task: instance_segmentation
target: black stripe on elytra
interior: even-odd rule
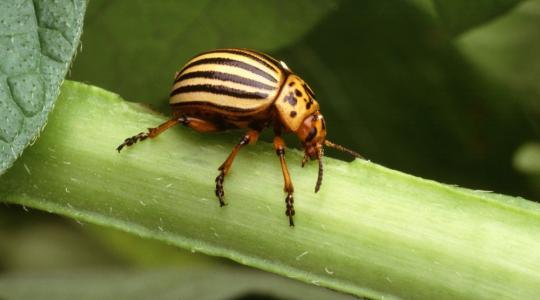
[[[221,85],[200,84],[198,85],[190,85],[184,86],[177,88],[171,92],[170,97],[174,96],[178,94],[194,92],[203,92],[215,94],[220,95],[225,95],[234,97],[239,98],[248,99],[263,100],[267,98],[269,94],[257,92],[247,92],[243,90],[228,87]]]
[[[244,62],[227,58],[219,57],[215,57],[213,58],[206,58],[195,61],[185,66],[180,72],[181,73],[190,68],[198,65],[211,64],[215,64],[231,66],[237,67],[261,76],[273,82],[277,83],[279,81],[271,75],[257,67]]]
[[[253,51],[249,50],[245,50],[245,51],[233,49],[222,49],[211,52],[212,53],[217,53],[221,52],[234,54],[243,56],[249,58],[258,62],[262,64],[276,72],[278,72],[277,68],[266,61],[250,53],[251,52]]]
[[[265,84],[261,82],[240,76],[232,74],[220,72],[212,71],[194,71],[196,72],[191,72],[183,74],[176,79],[175,83],[176,83],[182,80],[194,78],[204,78],[215,79],[237,83],[248,86],[261,89],[268,90],[274,90],[275,87]]]
[[[226,106],[224,106],[201,100],[202,101],[187,101],[170,104],[174,107],[191,106],[203,107],[202,106],[206,107],[210,107],[213,108],[230,112],[249,112],[255,110],[253,109],[244,109],[236,107]]]

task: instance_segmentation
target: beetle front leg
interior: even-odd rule
[[[285,200],[286,204],[286,212],[285,212],[289,219],[289,224],[292,228],[294,226],[293,217],[295,214],[293,203],[294,203],[293,194],[294,190],[293,186],[287,166],[285,160],[285,143],[283,139],[279,136],[274,136],[274,146],[276,150],[276,153],[279,157],[283,175],[284,179],[284,191],[288,193]]]
[[[215,193],[220,203],[220,207],[225,205],[224,199],[223,201],[224,196],[224,192],[223,185],[224,178],[229,171],[236,156],[241,147],[245,145],[255,143],[257,140],[259,135],[259,131],[254,130],[250,130],[245,134],[239,142],[233,149],[232,151],[224,162],[218,169],[221,173],[215,178],[216,186]]]

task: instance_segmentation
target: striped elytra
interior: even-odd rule
[[[181,124],[200,132],[212,132],[230,129],[247,128],[247,132],[219,168],[219,174],[215,179],[216,186],[215,193],[221,205],[225,205],[223,183],[239,150],[244,146],[256,142],[261,131],[268,127],[273,128],[275,135],[273,144],[280,161],[284,180],[286,211],[290,226],[294,226],[293,218],[295,214],[292,181],[285,160],[285,144],[281,134],[291,132],[296,134],[305,150],[302,166],[309,160],[318,160],[319,169],[315,191],[319,190],[322,182],[323,168],[322,159],[324,146],[331,147],[348,153],[356,157],[361,157],[358,153],[326,140],[326,125],[313,91],[303,80],[289,69],[286,64],[258,51],[236,48],[229,48],[204,52],[192,58],[176,73],[170,95],[170,103],[172,110],[172,118],[159,126],[126,139],[117,149],[120,153],[122,148],[149,138],[153,138],[174,125]]]
[[[276,97],[285,78],[289,71],[282,68],[277,61],[250,50],[232,49],[223,49],[203,53],[196,56],[186,63],[182,69],[177,73],[171,92],[170,104],[174,107],[180,107],[193,104],[213,105],[229,111],[235,111],[250,112],[259,110],[269,106]]]

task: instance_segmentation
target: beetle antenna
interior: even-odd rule
[[[358,153],[345,147],[334,143],[328,140],[325,140],[324,143],[325,146],[339,150],[343,152],[345,152],[357,158],[364,159],[366,159]]]
[[[318,171],[318,176],[315,188],[315,193],[317,193],[321,187],[323,175],[323,169],[322,156],[323,156],[322,152],[322,148],[321,148],[317,156],[319,168]]]

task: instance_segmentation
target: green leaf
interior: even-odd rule
[[[158,5],[150,1],[124,1],[92,0],[89,5],[83,40],[84,50],[78,57],[72,71],[72,79],[87,82],[109,89],[133,100],[160,105],[168,95],[170,84],[176,71],[193,56],[200,52],[222,47],[240,47],[271,51],[287,46],[298,40],[320,20],[329,14],[339,2],[335,0],[327,1],[306,0],[284,1],[261,0],[257,1],[243,0],[160,1]]]
[[[492,20],[509,11],[523,0],[476,0],[472,1],[464,0],[432,0],[436,13],[441,24],[450,34],[454,36]]]
[[[458,44],[461,50],[476,67],[490,78],[496,80],[495,84],[510,88],[514,92],[513,100],[523,100],[537,113],[530,118],[539,126],[540,108],[538,101],[540,94],[540,61],[539,57],[540,47],[540,1],[527,1],[509,14],[486,26],[470,32],[459,39]]]
[[[522,199],[453,187],[407,175],[366,161],[345,162],[325,157],[325,177],[322,189],[317,195],[313,191],[317,170],[313,163],[301,169],[302,152],[291,150],[287,152],[287,160],[295,187],[296,227],[289,228],[284,212],[284,195],[280,166],[271,145],[263,141],[242,150],[225,182],[227,207],[220,208],[213,192],[217,169],[241,134],[202,134],[180,127],[169,130],[153,140],[147,140],[119,154],[114,149],[125,138],[167,119],[139,106],[123,102],[118,96],[99,89],[67,81],[47,128],[42,137],[0,181],[0,199],[68,216],[80,220],[116,228],[199,252],[230,258],[243,264],[352,294],[377,298],[444,299],[531,299],[540,293],[540,240],[540,205]]]
[[[0,1],[0,76],[1,80],[0,89],[0,174],[4,173],[21,154],[25,147],[36,139],[46,122],[48,114],[51,110],[58,95],[60,86],[70,64],[80,37],[86,4],[85,0],[70,1],[66,0],[57,1],[47,0]]]
[[[87,299],[186,299],[211,300],[250,299],[258,295],[262,299],[322,299],[351,300],[356,298],[320,288],[310,286],[270,274],[237,268],[223,266],[218,269],[205,267],[176,269],[169,268],[139,271],[100,270],[96,271],[68,271],[44,273],[0,274],[0,299],[54,299],[58,300],[67,299]]]

